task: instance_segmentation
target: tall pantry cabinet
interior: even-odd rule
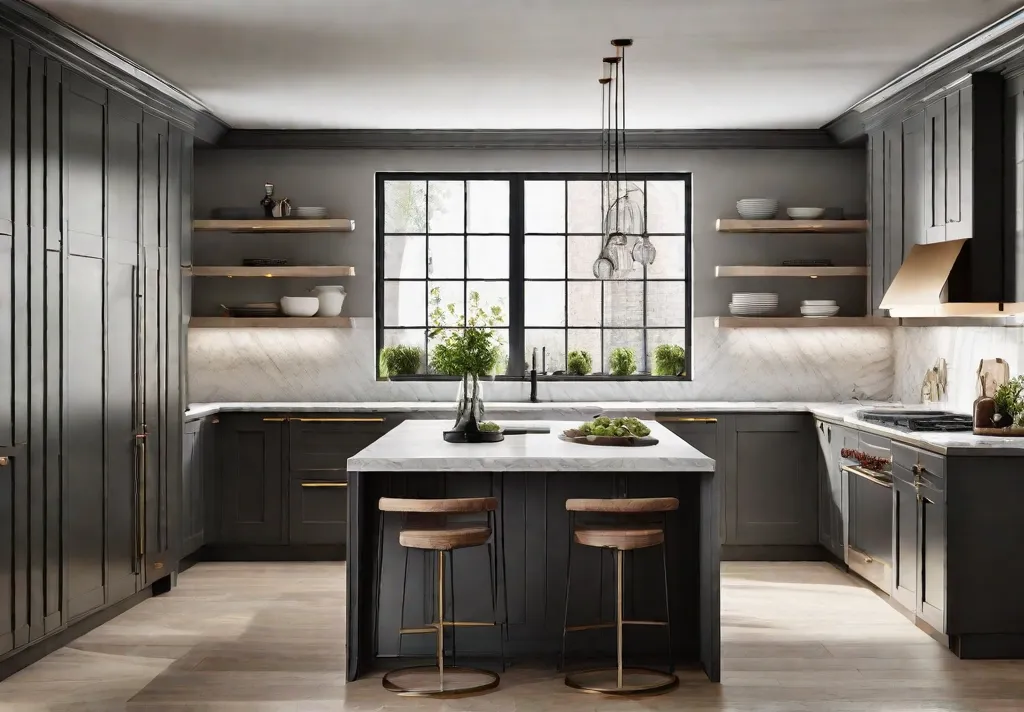
[[[79,74],[21,42],[0,34],[0,285],[0,663],[35,642],[151,586],[166,587],[176,566],[177,484],[182,449],[180,392],[181,286],[178,270],[182,230],[189,229],[190,196],[182,187],[192,165],[192,136],[124,96]]]

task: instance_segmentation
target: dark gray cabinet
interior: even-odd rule
[[[916,610],[917,582],[917,494],[909,469],[893,464],[893,566],[891,596],[898,603],[909,610]]]
[[[843,447],[856,447],[857,432],[818,419],[814,424],[819,448],[819,471],[818,542],[839,560],[845,560],[848,504],[845,472],[840,467],[840,453]]]
[[[286,543],[284,512],[285,495],[284,460],[282,446],[284,418],[264,418],[259,416],[242,414],[222,417],[223,427],[219,433],[221,469],[220,474],[220,508],[221,518],[219,530],[220,543],[234,544],[279,545]]]
[[[893,199],[901,198],[903,223],[902,232],[902,242],[892,241],[889,247],[889,267],[887,277],[889,284],[901,265],[904,258],[915,244],[925,244],[929,238],[926,222],[926,193],[929,189],[926,178],[926,123],[924,111],[920,111],[902,121],[902,195],[894,195]]]
[[[675,434],[683,439],[703,454],[714,459],[716,464],[716,481],[718,488],[720,503],[719,525],[720,543],[724,545],[730,543],[727,536],[725,500],[724,493],[725,487],[724,478],[726,458],[725,450],[726,442],[725,430],[728,421],[725,415],[689,415],[666,414],[656,416],[657,420]]]
[[[215,433],[217,417],[198,419],[186,422],[184,428],[181,475],[180,511],[181,515],[180,522],[181,545],[178,555],[183,558],[196,552],[206,541],[206,530],[207,514],[206,510],[207,492],[211,484],[208,480],[212,475],[216,457],[216,438]]]
[[[737,415],[732,417],[733,425],[727,429],[726,464],[726,492],[727,542],[738,545],[817,545],[818,526],[817,462],[812,420],[804,414],[773,414],[769,415]]]
[[[311,480],[292,477],[289,481],[288,505],[289,537],[288,543],[293,545],[308,544],[321,544],[344,545],[347,538],[346,534],[348,502],[347,495],[348,481],[319,479]]]

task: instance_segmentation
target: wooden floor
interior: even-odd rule
[[[0,712],[141,710],[146,711],[286,712],[428,710],[483,712],[666,710],[795,712],[1024,711],[1024,662],[961,662],[905,620],[870,591],[826,563],[723,563],[722,615],[724,648],[723,683],[716,686],[690,673],[677,691],[661,697],[636,700],[608,700],[571,691],[550,670],[512,669],[503,678],[500,690],[484,696],[446,701],[403,699],[383,691],[377,678],[347,685],[344,680],[344,566],[339,564],[200,564],[180,577],[179,587],[169,594],[149,600],[0,684]]]

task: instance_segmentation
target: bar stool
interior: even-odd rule
[[[679,680],[674,672],[665,532],[667,513],[679,508],[678,498],[603,499],[568,499],[565,506],[570,515],[570,531],[561,663],[564,669],[567,632],[614,628],[616,632],[616,666],[595,668],[566,674],[565,685],[582,691],[619,696],[664,693],[678,686]],[[615,556],[615,622],[568,626],[573,542],[583,546],[612,550]],[[666,613],[664,621],[624,620],[623,615],[623,561],[625,552],[661,545]],[[623,667],[623,627],[627,625],[661,626],[666,628],[668,640],[668,672],[644,667]],[[576,526],[576,514],[631,516],[636,518],[632,526],[600,525]],[[615,682],[587,681],[615,671]],[[624,677],[627,673],[642,680],[631,684],[624,684]],[[652,678],[652,682],[643,681]]]
[[[384,675],[382,682],[384,688],[403,696],[436,697],[459,696],[483,692],[496,687],[501,681],[497,673],[477,668],[458,666],[455,660],[454,627],[498,627],[501,640],[501,663],[504,670],[504,625],[499,623],[497,609],[495,548],[493,538],[495,513],[499,501],[492,497],[448,499],[401,499],[384,497],[379,500],[380,523],[377,565],[377,607],[374,624],[378,627],[382,557],[384,513],[390,512],[402,514],[402,527],[399,533],[399,543],[405,550],[405,559],[399,639],[408,634],[436,634],[436,665],[412,666],[395,669]],[[453,554],[456,549],[488,545],[491,598],[494,620],[490,622],[465,622],[455,620],[454,573]],[[436,552],[436,620],[422,627],[404,628],[404,606],[409,549]],[[445,553],[448,557],[448,573],[451,585],[452,621],[445,620]],[[418,680],[425,671],[437,671],[436,684],[402,684],[403,677]],[[452,628],[452,666],[445,667],[445,628]],[[486,523],[448,521],[448,516],[486,514]]]

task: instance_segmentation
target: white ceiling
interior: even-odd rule
[[[276,0],[33,0],[38,5],[197,96],[216,115],[237,128],[516,129],[539,128],[597,128],[600,124],[600,89],[596,81],[613,37],[632,37],[637,43],[628,54],[629,128],[811,128],[821,126],[901,72],[1019,6],[1007,0]]]

